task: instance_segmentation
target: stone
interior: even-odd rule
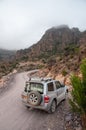
[[[65,118],[65,119],[68,123],[71,119],[71,115],[67,115]]]

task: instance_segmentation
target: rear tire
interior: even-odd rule
[[[54,99],[52,102],[49,110],[48,113],[54,113],[56,110],[56,101]]]

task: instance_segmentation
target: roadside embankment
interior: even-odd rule
[[[17,71],[12,71],[14,72],[7,74],[9,75],[3,76],[0,80],[0,93],[1,93],[6,89],[10,86],[8,85],[13,81],[15,74],[16,76]]]

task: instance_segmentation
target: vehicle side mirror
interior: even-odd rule
[[[66,85],[63,83],[61,83],[61,86],[64,87]]]

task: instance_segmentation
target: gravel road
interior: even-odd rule
[[[20,73],[15,75],[14,79],[11,83],[10,81],[9,87],[10,89],[5,90],[3,94],[0,94],[0,130],[65,130],[65,124],[64,117],[67,105],[67,101],[62,102],[57,108],[56,112],[53,114],[48,114],[48,113],[43,111],[30,108],[31,109],[27,109],[24,105],[21,100],[21,94],[23,90],[25,82],[28,79],[27,74],[25,71],[24,73]]]

